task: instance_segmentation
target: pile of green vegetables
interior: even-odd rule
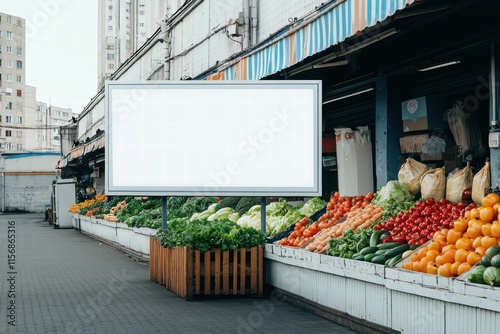
[[[252,228],[245,228],[240,226],[228,219],[217,219],[212,221],[204,220],[195,220],[191,221],[187,219],[177,218],[169,222],[166,229],[158,232],[155,237],[163,247],[167,247],[188,246],[194,249],[202,251],[206,251],[213,248],[219,248],[222,250],[233,250],[243,248],[251,248],[263,244],[266,238],[258,231]]]

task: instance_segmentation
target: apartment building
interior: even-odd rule
[[[140,48],[147,40],[159,27],[158,22],[166,16],[172,14],[180,7],[184,0],[103,0],[99,2],[98,15],[98,88],[102,87],[105,80]]]

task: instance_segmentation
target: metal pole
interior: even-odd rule
[[[165,230],[167,226],[167,199],[164,195],[162,198],[162,230]]]
[[[262,232],[265,236],[266,234],[266,197],[261,197],[261,234]]]

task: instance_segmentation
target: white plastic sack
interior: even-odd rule
[[[446,199],[455,203],[458,203],[462,201],[462,197],[464,190],[472,186],[473,177],[473,173],[469,163],[467,163],[467,166],[463,168],[456,173],[446,181]]]
[[[446,150],[446,143],[443,139],[438,137],[438,136],[433,135],[425,141],[422,147],[422,153],[433,155],[441,153],[444,153]]]

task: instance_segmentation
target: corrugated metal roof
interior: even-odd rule
[[[207,76],[206,80],[257,80],[299,63],[308,57],[325,50],[329,47],[337,44],[365,29],[374,26],[378,22],[383,21],[396,12],[415,2],[417,0],[339,0],[334,2],[329,6],[319,9],[317,15],[308,20],[302,22],[275,36],[262,46],[243,55],[228,63],[221,65],[216,73]]]

